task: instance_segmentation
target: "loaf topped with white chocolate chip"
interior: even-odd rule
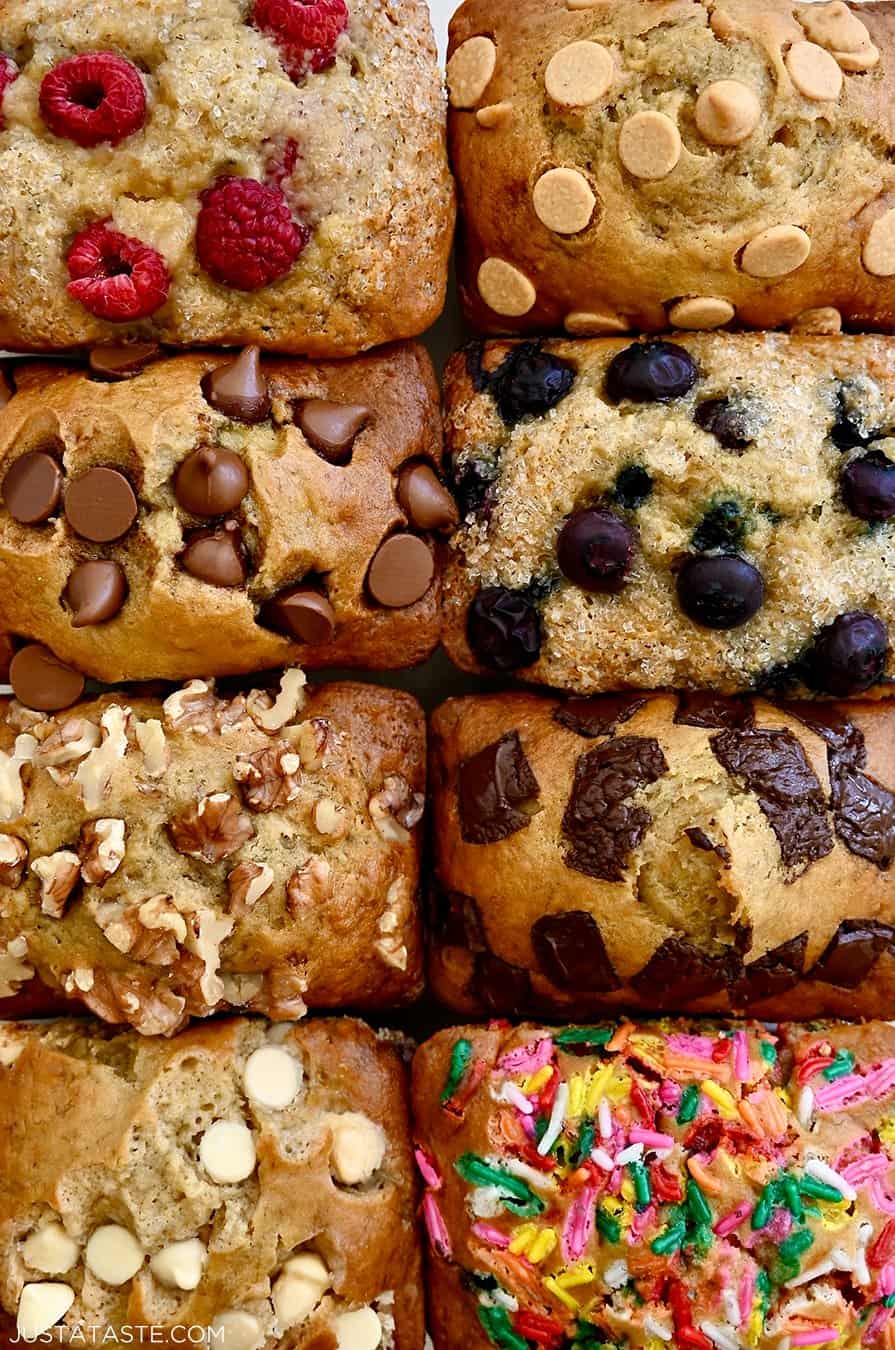
[[[17,391],[0,410],[0,630],[43,645],[78,672],[109,682],[161,678],[174,680],[255,671],[289,664],[388,667],[424,660],[437,643],[439,586],[433,536],[457,521],[452,499],[438,479],[441,449],[437,388],[427,354],[408,343],[346,363],[322,363],[260,358],[252,347],[238,356],[200,354],[160,359],[152,347],[94,350],[90,370],[27,364],[12,368]]]
[[[895,229],[892,100],[895,89],[895,7],[889,4],[799,4],[772,0],[466,0],[452,22],[448,74],[451,109],[448,132],[463,214],[462,292],[468,317],[482,332],[590,335],[729,325],[831,333],[846,327],[895,330]]]
[[[0,1023],[0,1341],[50,1332],[76,1344],[108,1344],[128,1335],[162,1346],[190,1345],[201,1328],[213,1329],[205,1343],[223,1350],[304,1350],[422,1350],[423,1307],[404,1072],[396,1051],[359,1022],[340,1019],[273,1028],[261,1020],[236,1019],[191,1029],[172,1042],[153,1042],[73,1021],[28,1028]]]
[[[422,710],[410,695],[369,686],[334,683],[305,691],[303,672],[293,668],[271,689],[224,694],[197,680],[163,700],[109,694],[54,716],[31,712],[13,699],[0,705],[0,1001],[5,1016],[50,1010],[69,997],[110,1023],[126,1023],[149,1035],[173,1035],[188,1019],[239,1007],[280,1020],[298,1019],[308,1007],[388,1007],[411,1001],[421,990],[421,962],[417,897],[425,776]]]

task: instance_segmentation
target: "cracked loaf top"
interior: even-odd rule
[[[895,713],[884,704],[789,704],[703,695],[611,695],[560,701],[516,693],[452,700],[436,712],[432,729],[432,782],[438,892],[433,928],[432,983],[442,1000],[465,1013],[507,1014],[634,1005],[664,1011],[750,1011],[762,1016],[883,1015],[895,995]]]
[[[417,900],[420,837],[425,785],[423,717],[416,701],[404,693],[338,683],[305,692],[303,672],[290,670],[276,689],[224,697],[197,680],[162,701],[111,694],[52,717],[30,712],[14,701],[4,700],[0,725],[0,993],[13,1013],[34,1005],[29,984],[35,978],[52,994],[82,1001],[96,1016],[152,1034],[172,1034],[192,1017],[236,1006],[284,1020],[301,1017],[307,1006],[390,1006],[415,998],[422,982]]]
[[[792,324],[802,331],[836,333],[842,325],[891,330],[895,325],[895,170],[887,153],[893,137],[891,102],[895,22],[890,5],[802,4],[765,0],[467,0],[452,22],[449,67],[451,153],[462,199],[464,254],[460,277],[467,313],[478,329],[492,333],[566,331],[573,335],[720,327],[733,321],[763,329]]]
[[[99,1344],[126,1328],[164,1345],[189,1344],[182,1328],[213,1327],[216,1344],[239,1350],[313,1346],[361,1350],[422,1350],[423,1311],[403,1067],[394,1051],[360,1023],[342,1019],[273,1028],[260,1019],[236,1019],[191,1029],[172,1042],[149,1041],[90,1025],[62,1022],[40,1027],[0,1026],[0,1334],[33,1337],[45,1332]]]
[[[58,349],[120,338],[156,338],[181,346],[256,342],[269,349],[317,355],[344,355],[425,330],[443,308],[454,199],[445,153],[443,96],[427,6],[419,0],[86,0],[73,9],[67,0],[10,0],[0,13],[0,296],[0,346],[26,350]]]
[[[691,1350],[732,1350],[736,1347],[889,1346],[895,1287],[895,1092],[895,1032],[889,1023],[764,1026],[626,1022],[620,1026],[459,1028],[441,1033],[419,1050],[414,1063],[414,1109],[418,1162],[427,1187],[424,1206],[433,1248],[429,1271],[432,1330],[438,1350],[462,1345],[515,1350],[622,1345],[652,1350],[671,1344]]]

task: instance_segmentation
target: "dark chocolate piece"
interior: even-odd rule
[[[629,800],[637,790],[655,781],[669,770],[658,742],[653,738],[622,737],[610,741],[580,756],[576,764],[573,788],[563,819],[562,830],[570,842],[565,859],[567,866],[600,880],[621,881],[631,852],[639,845],[652,818],[646,808],[632,805]]]
[[[630,982],[637,993],[652,1004],[673,1002],[680,1000],[689,1004],[695,999],[719,992],[732,984],[739,978],[742,968],[742,956],[732,947],[718,954],[712,954],[699,949],[683,937],[672,937],[665,940],[655,952],[647,964]]]
[[[462,836],[467,843],[490,844],[506,838],[528,826],[531,821],[531,812],[520,808],[534,800],[540,794],[540,788],[526,757],[517,731],[511,731],[460,765],[458,780],[459,813]]]
[[[539,967],[552,983],[562,989],[599,992],[611,992],[621,985],[610,960],[598,925],[591,914],[583,911],[569,911],[543,916],[531,927],[531,940]]]
[[[731,1007],[736,1009],[774,997],[787,991],[799,983],[803,975],[809,933],[805,932],[769,951],[762,957],[744,967],[741,977],[731,990]]]
[[[553,717],[558,724],[586,738],[596,738],[614,734],[619,726],[632,718],[639,709],[647,704],[648,696],[635,693],[620,693],[584,698],[571,698],[554,710]]]

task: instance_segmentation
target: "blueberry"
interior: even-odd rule
[[[493,504],[494,486],[499,470],[498,462],[472,457],[459,462],[455,458],[451,465],[451,482],[455,498],[462,518],[488,508]]]
[[[715,398],[699,404],[694,414],[694,419],[698,426],[715,437],[724,448],[740,452],[749,447],[753,439],[750,429],[748,411],[744,405],[727,398]]]
[[[724,630],[740,627],[757,613],[764,601],[764,583],[760,572],[746,560],[736,555],[712,555],[688,558],[678,574],[677,583],[678,596],[682,609],[696,623],[709,629]]]
[[[842,492],[849,510],[860,519],[879,522],[895,517],[895,464],[880,451],[874,450],[851,462],[844,470],[841,477]]]
[[[612,402],[617,403],[624,399],[642,403],[665,402],[685,396],[692,388],[697,378],[697,367],[689,352],[678,344],[655,340],[629,346],[615,356],[609,366],[606,378],[606,393]]]
[[[746,523],[739,505],[735,500],[725,500],[711,507],[705,514],[693,534],[692,545],[697,552],[709,552],[716,550],[735,553],[746,532]]]
[[[623,588],[632,562],[635,543],[634,533],[615,513],[600,509],[586,509],[578,512],[568,519],[560,532],[557,543],[557,555],[560,568],[565,576],[582,589],[592,592],[618,592]]]
[[[612,491],[612,497],[619,506],[627,510],[635,510],[644,504],[653,492],[653,479],[646,469],[638,465],[629,465],[619,473]]]
[[[880,680],[884,672],[889,649],[888,631],[884,623],[873,615],[860,611],[853,611],[839,616],[818,634],[808,660],[808,681],[815,690],[837,697],[846,697],[862,693]]]
[[[539,658],[541,645],[541,626],[539,614],[526,593],[498,586],[481,589],[471,604],[467,620],[467,636],[471,649],[481,664],[507,674],[531,665]]]
[[[575,378],[575,369],[570,363],[542,350],[535,344],[524,343],[514,348],[491,378],[491,388],[501,416],[506,425],[513,426],[527,416],[542,416],[560,403],[571,391]]]

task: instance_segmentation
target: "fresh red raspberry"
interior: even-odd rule
[[[112,52],[102,51],[65,59],[47,74],[42,81],[39,102],[44,121],[55,135],[73,140],[82,147],[93,147],[104,142],[116,144],[141,129],[146,117],[146,94],[140,73],[132,63]]]
[[[5,124],[2,113],[3,100],[6,89],[18,78],[19,72],[18,68],[13,60],[0,52],[0,131],[4,128]]]
[[[345,0],[254,0],[253,21],[255,26],[272,37],[280,49],[283,64],[292,79],[299,80],[309,72],[317,73],[331,65],[335,59],[335,50],[338,39],[348,26],[349,13]]]
[[[256,290],[277,280],[288,272],[308,242],[311,231],[294,220],[283,192],[278,188],[247,178],[223,177],[201,194],[202,205],[197,222],[196,245],[200,263],[213,279],[225,285],[246,291]]]
[[[136,239],[109,228],[107,222],[96,222],[75,237],[67,257],[69,273],[72,279],[67,288],[69,294],[97,317],[114,322],[134,321],[151,315],[163,305],[168,296],[170,277],[164,259],[157,251]]]

